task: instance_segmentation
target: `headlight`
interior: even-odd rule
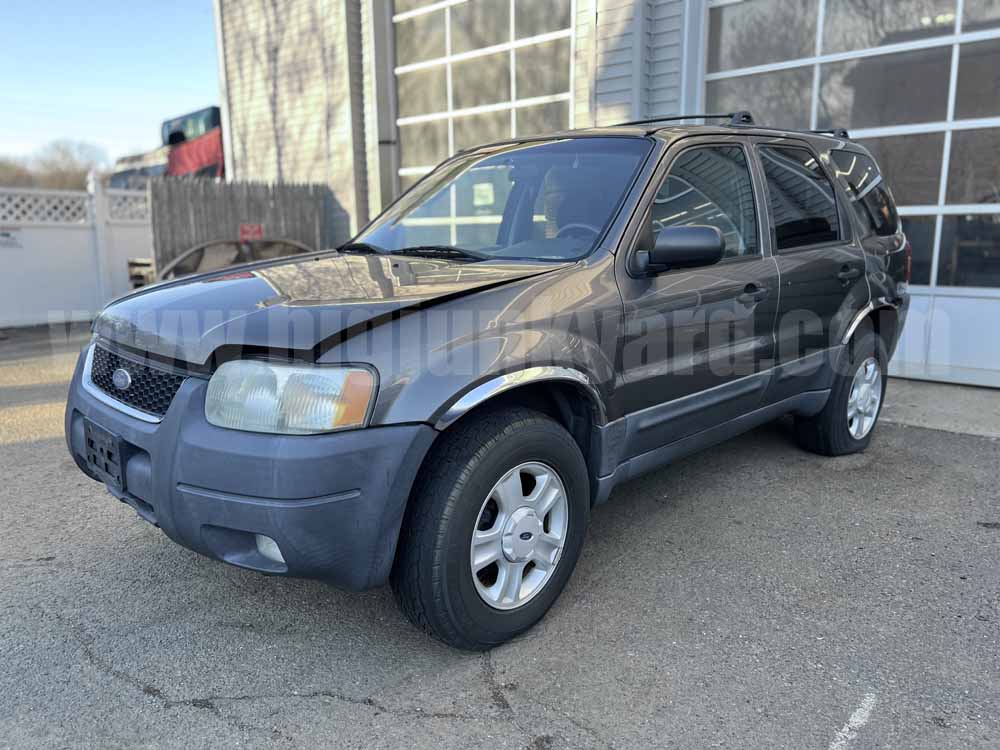
[[[360,367],[299,366],[250,360],[234,360],[222,364],[212,376],[207,391],[205,408],[207,421],[216,426],[246,431],[285,434],[312,434],[363,426],[375,392],[375,378],[373,372]]]

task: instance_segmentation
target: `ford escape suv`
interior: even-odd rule
[[[842,131],[815,134],[760,127],[743,112],[717,125],[688,125],[662,120],[506,141],[459,153],[429,173],[349,243],[340,249],[263,262],[144,288],[112,303],[98,316],[71,383],[65,421],[67,444],[79,468],[175,541],[209,557],[263,573],[314,578],[356,591],[390,582],[403,611],[415,624],[455,647],[482,650],[511,638],[537,623],[565,586],[581,553],[589,512],[623,481],[789,413],[803,447],[829,456],[865,450],[884,401],[887,365],[906,317],[910,255],[892,197],[871,155]]]

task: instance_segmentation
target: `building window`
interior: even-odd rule
[[[821,78],[816,126],[820,128],[849,127],[860,129],[894,125],[943,121],[947,115],[949,77],[952,53],[950,47],[936,47],[820,65]]]
[[[929,285],[931,278],[931,270],[936,227],[936,218],[931,216],[911,216],[902,219],[902,227],[911,246],[911,258],[912,262],[911,283],[919,285]]]
[[[941,254],[938,281],[938,285],[949,286],[1000,287],[1000,214],[986,215],[944,216],[941,240]]]
[[[785,0],[755,0],[751,2],[729,2],[715,4],[709,11],[709,31],[708,70],[712,72],[745,68],[809,56],[813,51],[819,2],[815,0],[791,1]]]
[[[905,135],[856,140],[874,154],[884,178],[891,189],[897,205],[932,205],[937,203],[939,194],[944,142],[944,133]]]
[[[995,156],[1000,144],[1000,0],[896,0],[891,3],[848,0],[708,0],[708,38],[705,65],[705,107],[711,112],[752,111],[759,123],[791,128],[848,128],[853,138],[872,151],[897,202],[902,224],[914,250],[914,285],[994,288],[1000,285],[1000,178]]]
[[[394,26],[400,155],[400,184],[404,190],[446,158],[463,149],[489,142],[572,127],[572,24],[574,0],[554,0],[542,4],[533,0],[395,0]]]
[[[812,68],[803,67],[708,81],[707,89],[707,109],[711,112],[732,112],[745,110],[752,104],[754,116],[762,123],[780,123],[790,128],[807,128],[810,122],[810,103],[813,80]]]

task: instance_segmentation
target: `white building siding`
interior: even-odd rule
[[[577,125],[605,125],[628,120],[677,113],[681,103],[684,48],[684,0],[578,0],[576,26],[576,89],[574,99]]]
[[[367,167],[366,180],[366,188],[370,215],[376,215],[382,208],[382,197],[379,160],[378,105],[376,94],[377,90],[374,66],[376,55],[374,44],[375,31],[372,5],[370,1],[361,1],[361,36],[362,44],[358,46],[364,57],[362,68],[362,91],[364,122],[365,127],[364,140],[365,158]]]
[[[572,104],[574,111],[574,122],[576,127],[585,127],[594,124],[593,91],[593,72],[596,59],[593,41],[595,28],[595,0],[577,0],[574,28],[575,45],[574,50],[574,87]]]
[[[682,83],[684,48],[684,22],[685,4],[683,0],[656,0],[652,5],[649,28],[648,85],[645,116],[650,116],[681,114]]]
[[[636,3],[629,0],[598,0],[596,40],[597,45],[596,86],[597,125],[612,124],[641,116],[641,104],[642,85],[637,79],[638,70],[635,61],[643,46],[642,16],[647,2]]]
[[[354,224],[352,233],[369,221],[369,203],[367,173],[368,169],[365,139],[365,104],[364,48],[361,42],[363,35],[361,2],[357,0],[346,0],[345,5],[346,46],[349,76],[351,141],[355,198]]]
[[[399,157],[396,124],[396,94],[394,82],[395,52],[393,42],[392,6],[384,0],[359,0],[361,11],[361,41],[359,45],[363,58],[363,101],[365,158],[367,167],[366,184],[370,218],[374,217],[391,202],[398,191],[398,179]]]
[[[226,167],[229,179],[244,180],[326,183],[331,188],[342,222],[336,234],[345,238],[368,209],[364,190],[358,190],[355,116],[351,92],[352,70],[359,70],[360,63],[349,58],[351,27],[360,36],[360,21],[346,11],[351,0],[220,0],[219,9],[227,99],[229,150],[233,162]],[[361,142],[362,172],[364,151]]]

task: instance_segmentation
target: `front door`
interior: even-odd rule
[[[627,256],[618,263],[618,280],[625,306],[625,332],[621,358],[623,406],[630,413],[625,458],[641,454],[755,409],[760,402],[774,350],[773,328],[778,294],[776,263],[766,252],[757,197],[760,191],[750,170],[751,154],[744,138],[735,136],[708,136],[681,140],[668,151],[666,171],[642,222],[632,253],[641,252],[664,227],[711,224],[721,231],[727,244],[722,262],[708,267],[667,270],[651,275],[636,274]]]

